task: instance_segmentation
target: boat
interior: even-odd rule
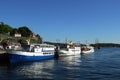
[[[81,53],[86,53],[84,54],[89,53],[93,53],[94,51],[94,47],[89,45],[86,45],[82,47],[82,49]]]
[[[59,56],[69,56],[76,55],[80,55],[81,51],[81,49],[80,45],[74,45],[71,41],[68,45],[67,43],[67,48],[60,49],[59,52]]]
[[[33,44],[27,45],[29,46],[25,49],[21,50],[12,50],[14,49],[7,50],[7,53],[10,63],[18,62],[31,61],[43,60],[48,59],[54,58],[54,54],[55,46],[53,45],[47,44],[43,43],[45,44]]]

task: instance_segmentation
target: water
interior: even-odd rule
[[[27,62],[23,63],[9,64],[0,64],[0,80],[31,80],[32,79],[37,80],[35,79],[44,80],[48,79],[51,80],[120,80],[120,48],[101,48],[101,49],[96,51],[92,54],[87,54],[76,56],[74,56],[62,57],[57,60],[53,59],[52,60],[48,60],[40,62]]]

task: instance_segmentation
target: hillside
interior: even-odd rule
[[[40,35],[38,33],[37,35],[26,26],[22,26],[18,28],[14,28],[8,25],[9,24],[4,24],[2,21],[0,24],[0,42],[10,41],[11,42],[17,42],[24,43],[27,41],[25,40],[31,39],[31,42],[37,42],[41,43],[42,41],[42,39]]]

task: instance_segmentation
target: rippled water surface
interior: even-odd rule
[[[90,54],[84,54],[75,56],[61,57],[58,59],[47,60],[39,62],[27,62],[23,63],[7,64],[0,64],[0,80],[14,80],[18,79],[22,80],[31,79],[40,79],[45,80],[47,79],[54,80],[52,79],[57,80],[120,80],[120,48],[101,48],[100,50],[96,50],[94,53]]]

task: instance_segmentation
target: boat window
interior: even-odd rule
[[[40,45],[35,45],[35,48],[40,48]]]
[[[45,52],[47,53],[42,53],[45,54],[53,54],[49,52]]]

